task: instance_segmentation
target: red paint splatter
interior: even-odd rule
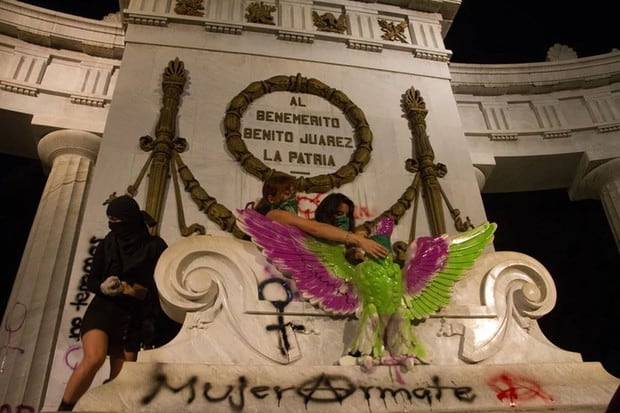
[[[508,401],[511,407],[516,406],[516,401],[526,401],[536,399],[541,399],[552,404],[555,400],[543,390],[541,385],[533,379],[521,376],[516,376],[504,373],[492,378],[487,381],[488,385],[496,392],[497,398],[501,401]]]
[[[369,208],[365,206],[356,206],[354,212],[354,216],[356,220],[363,218],[369,218],[371,217],[371,213]]]
[[[314,194],[314,196],[310,196],[297,194],[297,199],[299,214],[308,219],[314,219],[314,213],[321,200],[322,194]]]

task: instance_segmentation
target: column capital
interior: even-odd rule
[[[41,161],[47,166],[51,166],[56,158],[61,155],[67,154],[83,156],[95,163],[98,154],[101,138],[94,134],[89,132],[76,130],[65,129],[51,132],[44,136],[38,143],[38,155]]]
[[[482,191],[486,182],[486,176],[484,172],[478,167],[477,166],[473,166],[474,172],[479,189],[482,193]]]
[[[614,158],[596,167],[584,175],[579,184],[579,188],[580,198],[600,199],[601,192],[606,185],[615,181],[620,181],[620,158]]]
[[[596,167],[585,174],[576,187],[577,191],[572,194],[578,194],[581,199],[587,198],[600,200],[611,229],[615,239],[618,250],[620,253],[620,158],[614,158]]]

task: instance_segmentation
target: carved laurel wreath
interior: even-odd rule
[[[245,171],[257,177],[263,181],[273,174],[280,172],[267,166],[247,149],[240,132],[241,119],[250,104],[257,99],[269,93],[284,91],[314,95],[323,98],[341,110],[353,128],[356,149],[353,152],[349,162],[332,173],[309,177],[298,177],[298,186],[300,191],[323,193],[352,181],[360,173],[370,160],[373,136],[364,114],[362,110],[357,106],[342,92],[328,86],[316,79],[308,79],[298,74],[294,76],[275,76],[266,80],[253,82],[231,100],[229,104],[223,121],[227,148]]]

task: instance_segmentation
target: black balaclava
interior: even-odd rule
[[[140,209],[136,201],[131,197],[127,195],[123,195],[115,198],[109,203],[106,212],[107,215],[121,220],[125,222],[129,222],[142,221]]]
[[[108,205],[106,213],[109,217],[120,219],[123,222],[109,222],[109,227],[111,231],[116,237],[118,241],[121,253],[130,254],[134,252],[141,246],[146,235],[148,235],[148,230],[144,220],[144,216],[135,200],[131,197],[127,195],[123,195],[112,200]]]

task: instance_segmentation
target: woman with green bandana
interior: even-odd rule
[[[344,244],[345,246],[361,248],[365,253],[374,258],[384,258],[388,253],[387,248],[359,233],[350,232],[352,221],[349,222],[349,228],[344,229],[327,223],[303,218],[297,215],[297,202],[296,198],[297,182],[293,176],[282,174],[275,174],[264,181],[261,200],[257,203],[255,210],[274,221],[293,226],[315,237]],[[352,213],[352,208],[347,212],[347,216]]]
[[[354,204],[352,200],[342,193],[331,193],[322,200],[315,211],[315,221],[327,223],[348,231],[354,232],[364,237],[368,238],[368,233],[364,230],[355,231]],[[364,259],[365,253],[363,249],[351,246],[346,249],[345,255],[348,261],[353,264],[357,264]]]

